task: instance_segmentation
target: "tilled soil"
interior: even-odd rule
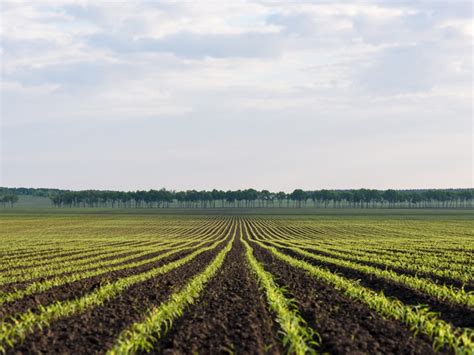
[[[96,253],[92,253],[88,255],[81,255],[87,250],[73,250],[65,251],[59,248],[58,248],[34,252],[28,252],[24,254],[18,255],[18,258],[28,258],[29,256],[38,257],[43,255],[43,257],[36,260],[37,263],[29,265],[28,267],[35,267],[41,264],[50,257],[58,258],[59,257],[65,257],[74,256],[68,261],[80,260],[89,257],[97,256],[102,254],[106,251],[101,251]],[[120,246],[124,246],[139,247],[156,244],[158,242],[154,241],[145,242],[143,241],[125,241],[121,242],[112,242],[107,244],[108,247]],[[25,266],[14,266],[7,269],[0,269],[0,271],[11,270],[19,269]],[[13,256],[16,254],[9,254],[9,256]]]
[[[42,267],[46,266],[43,259],[36,264],[32,264],[27,266],[19,265],[7,268],[9,269],[0,270],[0,272],[4,271],[8,271],[10,272],[14,270],[28,269],[32,269],[38,267]],[[107,252],[100,252],[87,255],[82,255],[76,256],[65,261],[70,263],[79,261],[88,258],[92,258],[99,257],[104,254],[107,255]],[[111,260],[115,258],[130,255],[139,251],[125,251],[118,253],[114,255],[110,255],[110,251],[108,256],[105,256],[99,259],[102,261]],[[64,262],[63,260],[58,262]]]
[[[430,354],[434,353],[429,339],[423,336],[415,336],[401,323],[383,318],[364,305],[348,298],[333,288],[318,281],[304,272],[294,268],[274,258],[271,253],[253,243],[254,254],[260,262],[264,264],[265,269],[274,275],[280,285],[287,287],[288,294],[296,300],[300,313],[307,323],[320,334],[322,341],[321,346],[316,350],[336,354],[390,354]]]
[[[55,287],[47,291],[34,294],[12,302],[1,305],[0,310],[0,321],[9,316],[22,313],[30,309],[36,311],[39,305],[47,305],[57,301],[61,301],[81,296],[93,290],[105,282],[109,282],[135,274],[145,272],[153,268],[159,267],[189,254],[193,250],[186,250],[170,256],[158,261],[147,263],[137,267],[114,271]],[[29,282],[10,284],[0,288],[0,292],[8,293],[13,292],[17,289],[23,289],[33,282]],[[145,260],[159,255],[166,252],[166,250],[149,254],[133,259],[134,262]],[[231,227],[230,223],[225,229],[226,234]],[[209,241],[203,245],[208,246],[214,242]],[[129,263],[129,261],[115,265],[117,266]],[[190,246],[197,244],[199,242],[193,242]],[[42,281],[48,278],[44,278],[36,281]]]
[[[310,258],[306,258],[295,252],[285,249],[279,249],[283,252],[295,258],[304,260],[309,263],[318,266],[322,266],[334,273],[337,273],[351,279],[359,280],[361,285],[376,291],[383,291],[386,296],[394,297],[408,305],[428,305],[431,311],[439,313],[438,318],[442,319],[458,327],[474,327],[474,310],[448,301],[441,301],[433,297],[419,291],[413,290],[398,283],[382,279],[370,274],[370,275],[348,268],[333,265],[328,263],[320,262]]]
[[[418,273],[414,271],[409,270],[398,267],[390,267],[390,269],[398,273],[407,275],[416,276],[416,275],[431,279],[434,282],[438,284],[444,284],[449,285],[460,288],[463,287],[467,291],[474,291],[474,282],[463,283],[463,282],[448,277],[444,277],[431,274],[427,273]],[[330,253],[320,250],[314,250],[309,248],[299,247],[308,252],[334,258],[338,258]],[[374,262],[364,261],[358,261],[358,263],[379,268],[385,268],[379,264]],[[289,230],[291,235],[296,235],[292,232],[290,227],[283,226],[278,229],[283,230]],[[291,237],[281,237],[287,241],[291,241]],[[433,253],[441,251],[439,251],[429,251]],[[321,232],[317,234],[325,234]],[[445,253],[442,250],[441,253]],[[407,252],[403,251],[405,253]]]
[[[247,354],[279,354],[285,352],[279,334],[280,329],[266,303],[265,296],[248,266],[243,243],[236,237],[234,244],[216,275],[210,280],[198,301],[187,309],[183,316],[175,320],[170,331],[159,340],[152,352],[156,354],[211,354],[224,353]],[[287,296],[295,300],[295,305],[306,322],[321,335],[322,343],[316,350],[321,353],[346,354],[433,354],[432,341],[423,335],[415,335],[401,322],[385,319],[362,303],[351,299],[339,291],[302,271],[276,259],[270,252],[251,242],[255,256],[274,277]],[[52,322],[50,326],[28,335],[23,342],[8,350],[7,354],[37,354],[50,353],[73,354],[92,354],[103,353],[113,345],[120,333],[135,322],[143,320],[149,309],[166,301],[172,293],[177,292],[195,275],[201,272],[227,243],[223,242],[214,250],[205,252],[186,264],[170,272],[132,286],[102,305],[79,314]],[[7,320],[7,315],[17,315],[30,309],[37,313],[41,306],[79,297],[91,292],[105,283],[155,268],[188,255],[194,250],[186,250],[154,263],[148,263],[139,267],[111,272],[58,287],[0,306],[0,320]],[[440,318],[459,326],[474,327],[474,310],[440,301],[400,285],[349,269],[318,262],[286,249],[281,249],[284,253],[330,270],[352,279],[358,279],[362,285],[377,291],[382,290],[387,296],[396,297],[406,304],[428,304],[431,310],[441,312]],[[230,222],[224,230],[239,235],[237,225]],[[136,258],[132,261],[145,260],[165,251],[159,251]]]
[[[6,353],[15,354],[65,353],[72,354],[82,354],[87,348],[87,354],[103,353],[113,345],[114,341],[122,331],[133,323],[142,319],[148,309],[165,301],[171,294],[179,289],[193,276],[202,271],[224,246],[225,242],[212,250],[203,253],[184,265],[167,273],[141,283],[133,285],[116,297],[108,301],[101,306],[90,309],[80,314],[55,321],[49,327],[31,334],[20,344],[11,349]]]
[[[58,277],[62,277],[67,276],[73,274],[77,272],[71,271],[69,272],[59,272],[55,275],[39,278],[33,278],[27,281],[20,282],[14,283],[8,283],[4,285],[0,286],[0,292],[13,292],[15,289],[20,290],[25,289],[29,285],[35,282],[40,281],[51,279]],[[155,257],[168,251],[174,248],[180,247],[179,245],[177,246],[164,246],[162,250],[156,251],[150,250],[147,254],[128,259],[113,265],[118,266],[141,261]],[[100,259],[101,262],[106,261],[112,261],[115,259],[131,256],[140,252],[139,250],[137,251],[126,251],[113,255],[106,256]],[[84,271],[90,272],[102,268],[100,267],[94,267],[94,265],[91,261],[90,268]],[[189,244],[188,247],[192,247],[198,244],[200,242],[196,241]],[[74,261],[78,261],[87,257],[82,257],[74,260]],[[100,256],[102,253],[92,256],[95,257]]]
[[[474,283],[470,282],[470,283],[465,284],[458,280],[450,279],[452,278],[443,277],[427,273],[417,273],[416,271],[408,270],[398,267],[389,267],[388,269],[398,273],[413,276],[420,276],[424,278],[427,278],[436,283],[442,285],[442,284],[449,285],[459,288],[463,287],[467,291],[474,291]],[[306,251],[311,253],[318,254],[334,258],[339,259],[338,257],[322,251],[305,248],[300,248]],[[364,261],[357,261],[357,263],[374,267],[381,268],[385,268],[384,266],[374,262]],[[339,258],[342,260],[349,260],[347,259]]]
[[[6,293],[13,292],[17,290],[22,290],[26,288],[35,282],[39,282],[48,280],[53,279],[58,277],[62,277],[77,273],[78,272],[71,271],[69,272],[58,272],[57,274],[49,276],[37,278],[33,278],[27,281],[23,281],[19,282],[11,283],[0,286],[0,292],[4,292]],[[127,260],[113,265],[118,266],[149,259],[168,251],[170,250],[161,250],[159,251],[153,252],[137,257],[128,259]],[[100,259],[101,262],[106,261],[111,261],[124,257],[130,256],[134,253],[123,253],[110,256]],[[102,267],[95,267],[91,261],[90,267],[82,271],[89,272],[100,269]]]
[[[9,303],[3,304],[0,309],[0,321],[7,316],[20,314],[30,309],[35,312],[40,305],[46,306],[55,302],[80,297],[94,290],[102,284],[140,273],[145,272],[154,268],[162,266],[168,263],[179,259],[191,253],[194,250],[185,250],[172,255],[155,262],[147,263],[137,267],[119,270],[106,273],[55,287],[43,292],[34,294]]]
[[[229,353],[240,354],[280,354],[282,350],[277,334],[278,328],[267,308],[263,294],[259,289],[254,276],[246,263],[244,246],[240,240],[236,238],[233,248],[226,257],[224,264],[213,279],[208,284],[201,299],[187,310],[182,318],[178,319],[171,330],[160,342],[153,352],[157,354],[192,354],[196,353],[207,354]]]

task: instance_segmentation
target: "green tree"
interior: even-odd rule
[[[305,202],[307,198],[307,193],[301,189],[296,189],[290,194],[290,198],[295,201],[297,201],[297,207],[300,208],[302,207],[303,202]]]

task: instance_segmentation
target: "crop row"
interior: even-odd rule
[[[14,347],[16,343],[33,332],[38,331],[52,322],[84,312],[88,309],[97,307],[119,294],[135,284],[140,283],[181,266],[197,257],[204,252],[213,250],[227,239],[226,245],[203,271],[189,280],[184,287],[170,296],[169,300],[150,310],[144,316],[142,321],[132,324],[117,338],[114,346],[108,352],[112,354],[134,352],[140,350],[145,351],[150,349],[163,331],[171,327],[173,320],[180,316],[190,304],[194,303],[199,297],[209,279],[213,277],[224,261],[226,255],[230,250],[236,238],[242,240],[241,221],[237,222],[233,220],[225,231],[221,229],[216,241],[208,247],[198,247],[196,251],[175,261],[139,274],[119,279],[113,282],[105,284],[77,299],[67,300],[40,307],[38,311],[34,312],[30,310],[11,319],[6,320],[0,323],[0,350],[6,351],[8,347]],[[311,329],[306,327],[294,308],[290,300],[286,299],[281,290],[277,288],[272,276],[265,271],[252,254],[252,248],[245,242],[247,261],[255,273],[265,292],[269,306],[275,313],[283,335],[283,340],[289,350],[301,353],[307,350],[311,350],[310,344],[315,334]],[[170,252],[178,252],[178,249]]]
[[[0,293],[0,305],[4,303],[15,301],[36,293],[43,292],[55,287],[75,282],[81,280],[110,273],[116,271],[136,268],[143,265],[154,263],[171,256],[183,252],[201,248],[206,244],[221,237],[224,231],[225,225],[219,227],[219,229],[215,230],[205,238],[195,239],[190,239],[182,241],[180,245],[175,245],[160,249],[165,252],[156,256],[146,258],[142,260],[134,261],[135,257],[128,262],[120,259],[116,260],[108,261],[102,267],[96,263],[91,265],[90,269],[80,268],[73,269],[72,273],[65,275],[61,275],[47,279],[40,279],[28,285],[24,288],[16,290],[12,292],[6,292]],[[44,273],[42,277],[46,276]]]
[[[471,258],[466,258],[466,260],[459,260],[459,253],[446,253],[443,261],[432,254],[426,253],[414,255],[408,251],[404,254],[398,254],[394,255],[389,250],[379,248],[367,247],[369,241],[364,239],[352,239],[349,244],[344,244],[344,240],[339,240],[334,237],[334,241],[328,242],[326,236],[314,235],[311,240],[292,237],[284,233],[276,228],[272,228],[273,238],[277,237],[280,242],[293,246],[298,246],[305,249],[310,249],[331,256],[357,262],[377,264],[382,268],[402,269],[420,274],[424,274],[429,277],[437,277],[455,280],[461,283],[468,283],[473,281],[474,265]],[[269,223],[264,223],[255,220],[255,224],[269,227]],[[364,251],[360,252],[358,246],[365,245]],[[392,239],[390,244],[396,243],[397,239]],[[407,250],[412,249],[410,245],[406,245]]]
[[[172,270],[188,262],[204,252],[216,248],[224,239],[215,242],[210,246],[201,248],[182,258],[146,272],[119,279],[119,280],[100,286],[94,291],[76,299],[55,303],[45,307],[41,307],[40,312],[36,313],[28,311],[10,320],[0,323],[0,350],[5,350],[7,346],[11,347],[17,342],[33,331],[38,330],[55,320],[73,315],[82,312],[86,309],[99,306],[106,301],[116,296],[131,286]]]
[[[474,334],[472,329],[465,329],[454,327],[448,323],[438,318],[436,314],[423,307],[416,307],[405,305],[398,300],[386,297],[382,292],[377,292],[362,286],[355,280],[351,280],[320,267],[311,264],[301,259],[295,258],[278,250],[278,249],[268,243],[268,239],[271,238],[271,230],[263,232],[261,229],[256,228],[254,223],[246,223],[249,233],[251,242],[269,251],[277,258],[294,267],[308,272],[310,275],[342,292],[347,296],[362,302],[370,308],[384,316],[403,322],[411,329],[415,332],[420,332],[425,334],[432,338],[434,346],[437,350],[443,347],[448,347],[460,353],[468,353],[474,351]],[[257,236],[266,233],[266,241]]]
[[[471,312],[474,306],[474,294],[463,289],[436,283],[432,279],[397,271],[404,269],[438,277],[449,275],[452,280],[462,280],[449,265],[445,265],[450,274],[438,273],[430,267],[419,269],[408,264],[406,258],[399,262],[394,259],[378,257],[377,250],[384,250],[390,255],[390,242],[402,249],[404,245],[412,245],[408,237],[369,237],[370,232],[395,229],[396,224],[375,228],[370,225],[360,226],[359,236],[351,241],[346,226],[337,230],[337,222],[330,228],[335,234],[327,235],[329,229],[306,222],[299,226],[297,221],[274,218],[248,217],[220,217],[205,219],[193,218],[191,223],[187,220],[185,229],[174,228],[171,218],[166,224],[167,236],[131,238],[136,244],[128,244],[129,238],[109,238],[109,244],[94,244],[87,249],[87,240],[82,240],[69,249],[81,248],[79,253],[61,255],[44,262],[40,257],[30,264],[27,272],[12,269],[1,274],[0,283],[32,281],[22,288],[0,294],[0,305],[21,300],[28,296],[51,290],[59,286],[121,270],[134,270],[132,274],[108,280],[74,298],[49,303],[4,319],[0,324],[0,352],[13,348],[26,337],[60,320],[79,315],[89,310],[98,308],[131,288],[170,272],[212,253],[210,262],[190,277],[164,301],[148,309],[139,321],[128,323],[108,349],[109,354],[124,354],[149,351],[158,343],[179,317],[201,298],[209,282],[226,262],[226,257],[237,243],[242,243],[245,253],[242,265],[249,268],[260,286],[269,310],[278,326],[284,348],[291,353],[302,354],[316,352],[322,341],[318,328],[308,326],[299,311],[299,306],[288,294],[292,291],[280,283],[278,275],[270,273],[254,251],[265,251],[281,262],[329,286],[349,299],[356,301],[383,317],[397,321],[415,334],[421,333],[430,338],[435,350],[450,349],[458,354],[474,353],[474,331],[469,328],[460,328],[442,319],[427,307],[408,305],[395,298],[385,296],[383,291],[377,291],[362,285],[359,281],[327,269],[324,264],[355,271],[369,278],[377,278],[400,285],[443,302],[455,304]],[[429,253],[424,250],[419,253],[419,263],[429,265]],[[373,258],[363,252],[352,253],[351,246],[360,246],[362,250],[365,244],[365,252],[374,251]],[[435,245],[441,238],[432,236],[429,242]],[[416,234],[417,228],[411,227],[409,233]],[[150,265],[149,269],[138,269],[144,265]],[[377,247],[377,238],[384,240]],[[154,230],[151,223],[146,229]],[[338,237],[342,242],[337,245]],[[461,281],[472,281],[468,278]],[[56,241],[56,235],[51,240]]]
[[[94,223],[85,223],[82,218],[75,222],[67,221],[67,223],[61,220],[50,225],[48,220],[44,221],[40,220],[31,223],[31,229],[26,232],[21,227],[14,231],[6,227],[5,222],[1,221],[2,227],[1,235],[4,240],[0,246],[0,252],[5,254],[1,262],[18,259],[20,260],[26,256],[40,259],[43,252],[63,250],[67,252],[76,251],[81,248],[105,246],[120,243],[132,243],[136,241],[150,241],[150,238],[156,238],[183,237],[187,235],[196,235],[205,228],[212,227],[219,221],[214,218],[203,218],[186,221],[182,225],[175,220],[164,221],[160,219],[160,224],[154,223],[146,226],[142,224],[136,226],[127,219],[122,227],[116,227],[120,222],[115,219],[113,225],[106,220],[94,220]]]
[[[171,234],[163,236],[155,235],[150,236],[144,239],[127,239],[123,242],[117,241],[110,241],[98,244],[88,240],[84,241],[66,242],[63,239],[62,244],[74,251],[72,255],[68,252],[64,255],[59,255],[56,253],[50,257],[43,255],[37,258],[20,259],[6,263],[2,260],[1,269],[4,269],[3,265],[9,268],[16,268],[20,266],[24,267],[31,266],[55,265],[59,264],[62,265],[69,260],[73,261],[80,258],[90,257],[103,251],[108,252],[120,251],[122,249],[134,249],[142,247],[157,245],[164,242],[170,242],[186,240],[187,237],[198,239],[207,235],[213,230],[225,225],[225,220],[217,223],[202,225],[192,231],[185,231],[180,235],[176,236]],[[30,272],[29,268],[26,272]],[[30,246],[34,249],[36,247]]]
[[[385,250],[388,254],[427,255],[441,259],[447,257],[452,261],[456,261],[449,257],[454,255],[459,258],[467,260],[471,259],[473,255],[472,236],[466,226],[456,234],[452,235],[448,233],[442,234],[434,232],[428,227],[424,230],[407,231],[403,229],[405,224],[394,223],[399,233],[390,232],[382,228],[375,228],[372,226],[363,233],[358,232],[357,224],[346,226],[337,221],[332,221],[332,225],[323,229],[317,228],[311,228],[289,227],[286,220],[282,224],[265,218],[265,223],[271,225],[275,231],[281,230],[290,239],[300,238],[310,243],[315,242],[315,235],[318,243],[332,245],[347,245],[362,250],[365,248],[372,251],[382,252]],[[390,230],[395,228],[392,222]],[[433,244],[434,239],[437,243]]]
[[[124,255],[125,251],[130,250],[130,247],[114,248],[103,252],[98,255],[86,256],[78,260],[74,259],[70,261],[64,260],[57,261],[53,263],[29,268],[15,269],[0,274],[0,285],[5,283],[22,282],[33,279],[46,277],[71,272],[85,271],[99,268],[113,264],[117,264],[143,256],[148,254],[173,248],[178,248],[184,244],[188,245],[194,242],[207,240],[210,236],[205,237],[181,238],[173,241],[163,242],[142,247],[137,250],[131,255]],[[115,257],[111,260],[104,259],[105,258]]]
[[[286,298],[282,291],[276,284],[272,275],[265,271],[263,267],[252,254],[252,247],[243,239],[242,232],[243,224],[240,220],[238,224],[237,233],[226,246],[206,268],[203,272],[192,278],[182,289],[171,296],[168,301],[155,308],[150,309],[142,321],[133,324],[120,335],[113,346],[109,351],[109,355],[143,352],[153,349],[155,343],[159,341],[161,337],[172,325],[175,319],[181,316],[187,307],[195,302],[203,291],[206,284],[222,265],[226,255],[230,250],[236,238],[245,244],[247,263],[255,274],[265,293],[268,306],[276,315],[276,320],[280,327],[280,331],[283,336],[282,341],[289,353],[304,354],[314,352],[313,346],[318,344],[313,340],[317,337],[317,333],[306,325],[290,300]]]

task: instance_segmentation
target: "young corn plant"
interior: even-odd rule
[[[318,333],[307,325],[303,318],[298,314],[296,309],[292,304],[291,300],[287,299],[284,294],[282,289],[278,287],[271,274],[266,271],[253,255],[253,251],[250,245],[243,239],[241,234],[241,239],[246,249],[246,258],[252,270],[256,275],[259,282],[265,291],[267,302],[270,308],[277,316],[277,322],[279,323],[283,333],[283,345],[287,348],[289,353],[299,354],[315,353],[314,347],[318,346],[320,342],[320,337]]]
[[[141,351],[149,351],[153,348],[153,344],[164,334],[170,329],[174,320],[182,316],[186,308],[197,300],[201,294],[209,280],[214,276],[222,265],[226,256],[233,246],[234,237],[227,245],[206,268],[203,272],[194,277],[186,284],[182,290],[172,295],[168,301],[149,311],[144,321],[134,324],[127,330],[120,335],[112,349],[108,351],[108,355],[127,354],[132,354]]]
[[[146,272],[123,278],[108,284],[103,285],[92,292],[86,295],[76,299],[57,302],[48,306],[39,308],[39,312],[34,313],[30,310],[15,318],[10,321],[4,321],[0,323],[0,351],[5,351],[6,347],[10,347],[14,344],[22,339],[28,334],[49,325],[52,321],[80,313],[90,308],[99,306],[108,300],[116,296],[134,284],[145,281],[160,274],[163,274],[185,264],[204,252],[215,248],[219,244],[224,240],[219,240],[208,247],[204,247],[178,260],[169,263],[158,268],[152,269]]]
[[[444,347],[448,347],[458,354],[474,354],[474,333],[472,329],[458,328],[452,326],[446,322],[436,317],[436,314],[420,307],[411,307],[406,305],[395,299],[388,298],[381,292],[376,292],[361,286],[355,281],[349,280],[343,277],[321,268],[310,264],[302,260],[296,259],[279,251],[274,247],[270,247],[259,241],[253,240],[256,244],[268,250],[277,258],[297,268],[307,271],[309,274],[339,290],[349,297],[360,301],[383,316],[401,321],[410,327],[414,333],[420,332],[429,336],[433,341],[433,346],[436,351]]]
[[[156,262],[170,256],[182,251],[194,249],[198,249],[205,243],[203,242],[193,247],[189,247],[187,243],[173,249],[155,257],[130,263],[124,265],[120,264],[116,266],[113,265],[106,267],[84,272],[75,272],[66,276],[60,276],[49,279],[34,282],[27,286],[26,288],[17,290],[9,293],[0,293],[0,305],[20,299],[33,294],[46,291],[52,288],[84,279],[100,275],[119,270],[123,270],[133,268],[150,263]]]
[[[312,253],[296,247],[287,246],[277,242],[267,241],[267,243],[275,246],[293,251],[305,257],[330,264],[347,268],[361,272],[368,275],[372,275],[388,281],[392,281],[404,285],[409,288],[423,292],[440,300],[446,300],[458,304],[474,307],[474,293],[470,292],[450,286],[436,284],[432,280],[415,276],[399,274],[391,270],[380,269],[372,266],[359,264],[349,261]]]

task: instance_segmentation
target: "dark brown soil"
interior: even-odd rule
[[[85,283],[94,285],[102,281],[97,281],[105,277],[106,282],[114,279],[127,276],[134,273],[156,267],[156,263],[150,263],[131,269],[112,272],[85,280],[78,281],[79,284]],[[0,287],[0,292],[8,293],[24,289],[29,285],[36,281],[42,281],[53,278],[57,276],[65,276],[71,274],[72,272],[57,275],[45,278],[29,280],[25,282],[21,282],[2,285]],[[127,263],[140,261],[157,256],[165,252],[166,251],[159,251],[129,260],[128,260],[116,265],[122,265]],[[214,230],[214,233],[225,236],[231,227],[231,223],[227,223]],[[66,291],[69,292],[68,288],[76,289],[76,282],[70,284],[58,287],[62,288],[66,288]],[[42,297],[43,296],[38,294],[30,297],[30,298],[34,298],[33,303],[37,305]],[[0,309],[0,321],[4,315],[9,314],[6,310]],[[103,260],[111,260],[118,257],[118,256],[104,258]],[[156,241],[145,242],[145,245],[156,243]],[[168,261],[175,260],[172,255],[171,258],[164,259]],[[199,242],[194,242],[188,246],[193,246]],[[133,241],[128,243],[136,244],[137,242]],[[125,242],[116,243],[119,244],[124,244],[128,242]],[[204,245],[210,245],[211,241]],[[50,290],[45,292],[49,294]],[[22,302],[20,301],[16,301],[15,303]],[[178,256],[183,254],[181,252]],[[93,268],[88,271],[94,270]]]
[[[79,260],[86,257],[90,257],[94,255],[99,255],[103,252],[82,256],[78,255],[84,253],[85,250],[66,250],[57,247],[40,251],[24,251],[9,253],[3,253],[1,254],[10,257],[24,258],[31,257],[37,258],[42,255],[44,255],[43,259],[38,258],[38,263],[42,263],[44,258],[45,260],[52,255],[55,257],[65,257],[77,255],[79,256],[76,258],[69,260]],[[109,242],[106,244],[108,247],[121,246],[139,247],[156,244],[157,240],[146,241],[140,240],[128,240],[124,241]],[[189,229],[181,235],[184,236],[193,235],[193,232],[201,230],[208,231],[213,229],[218,230],[224,228],[228,229],[228,224],[219,226],[217,229],[213,226],[205,227],[202,226]],[[10,270],[22,267],[13,267],[6,269],[0,269],[0,271]],[[33,268],[36,264],[28,266]],[[104,244],[100,244],[100,246],[104,246]]]
[[[463,306],[451,303],[448,301],[441,301],[419,291],[413,290],[400,284],[379,278],[374,275],[370,275],[351,269],[317,261],[309,258],[305,258],[299,254],[290,250],[284,249],[280,249],[287,254],[293,257],[304,260],[309,263],[318,266],[323,266],[332,272],[341,274],[345,277],[358,280],[362,286],[378,291],[383,291],[386,296],[394,297],[408,305],[427,305],[433,311],[439,313],[439,318],[451,323],[455,326],[462,327],[474,327],[474,310]]]
[[[244,246],[240,240],[236,238],[233,248],[226,257],[224,264],[217,274],[209,283],[202,298],[185,312],[184,316],[176,321],[171,330],[160,342],[153,353],[162,354],[191,354],[195,353],[210,354],[228,353],[243,354],[263,354],[267,353],[276,354],[283,353],[277,335],[278,328],[267,309],[264,294],[260,292],[255,279],[246,263]]]
[[[78,315],[61,319],[52,323],[51,326],[27,336],[23,343],[19,344],[13,349],[9,349],[7,353],[14,354],[38,354],[42,353],[81,354],[85,353],[89,354],[102,353],[113,345],[114,341],[121,332],[133,323],[140,320],[152,306],[156,306],[164,301],[174,292],[181,288],[189,278],[202,271],[205,267],[226,244],[222,242],[218,247],[210,251],[205,252],[186,264],[163,275],[158,276],[150,280],[134,285],[127,289],[118,296],[108,301],[100,307],[96,307]]]
[[[147,271],[166,264],[172,261],[180,259],[194,250],[185,250],[155,262],[149,263],[133,268],[114,271],[52,288],[44,292],[31,295],[10,303],[3,304],[0,308],[0,321],[8,316],[22,313],[30,309],[36,311],[40,305],[47,305],[59,301],[80,297],[90,292],[104,283],[114,281],[118,279]],[[213,244],[210,242],[205,245]]]
[[[77,273],[78,272],[65,272],[56,274],[51,276],[31,279],[27,281],[7,284],[0,286],[0,292],[10,293],[16,290],[23,290],[34,282],[43,281],[56,278],[57,277],[62,277]],[[131,263],[137,262],[155,257],[170,250],[162,250],[157,252],[151,252],[147,254],[134,258],[132,258],[114,265],[115,266],[119,266]],[[111,261],[123,257],[129,256],[133,253],[130,252],[126,253],[122,253],[101,259],[101,261]],[[99,269],[99,267],[93,267],[95,264],[91,264],[92,267],[83,272],[88,272],[93,271]]]
[[[10,271],[20,269],[30,269],[35,268],[41,266],[48,265],[43,261],[45,260],[38,260],[37,264],[32,264],[25,267],[26,266],[20,265],[14,266],[7,269],[0,270],[0,272],[6,271]],[[81,255],[68,259],[67,262],[70,262],[79,261],[82,259],[97,257],[101,256],[102,255],[106,253],[104,252],[97,252],[99,253],[95,253],[87,255]],[[110,260],[117,257],[129,255],[136,252],[136,251],[131,250],[133,251],[125,251],[119,254],[111,255],[104,257],[100,259],[101,261],[106,260]],[[65,262],[62,260],[58,262]],[[110,251],[109,249],[109,253],[110,255]],[[44,259],[47,260],[47,258]]]
[[[331,287],[318,281],[304,272],[294,268],[276,259],[266,250],[253,243],[254,254],[264,265],[265,269],[274,275],[280,285],[287,287],[287,293],[296,300],[300,313],[307,323],[321,335],[322,343],[318,351],[336,354],[433,354],[431,343],[425,336],[414,336],[412,332],[402,324],[396,321],[384,319],[364,305],[350,299]]]
[[[8,293],[13,292],[16,290],[20,290],[24,289],[29,285],[37,281],[42,281],[55,278],[61,276],[68,276],[77,272],[64,272],[47,277],[31,279],[27,281],[14,283],[6,284],[0,286],[0,292]],[[114,265],[115,266],[119,266],[127,264],[141,261],[155,257],[168,251],[171,249],[180,246],[164,246],[165,249],[155,252],[150,251],[150,253],[134,258],[129,259],[122,262]],[[129,256],[138,251],[131,251],[125,252],[122,253],[105,257],[100,260],[105,261],[117,259],[117,258]],[[87,268],[87,272],[93,271],[99,269],[99,267],[92,267],[88,269]],[[188,247],[192,247],[200,243],[197,241],[192,243],[188,244]],[[77,259],[78,260],[85,258],[86,257],[82,257]],[[210,242],[205,245],[210,245]],[[150,242],[145,244],[151,244]]]
[[[459,288],[463,287],[467,291],[474,291],[474,283],[470,283],[464,284],[461,281],[439,276],[424,272],[423,273],[396,267],[388,267],[388,269],[400,274],[404,274],[414,276],[420,276],[426,278],[428,278],[434,282],[441,285],[451,285]],[[386,265],[380,263],[372,262],[360,261],[356,262],[360,264],[385,269]],[[306,248],[300,248],[309,252],[335,258],[340,258],[330,254],[322,251],[318,251]],[[347,258],[341,258],[339,259],[353,261]]]
[[[248,354],[285,353],[279,334],[279,328],[274,316],[268,309],[265,298],[246,262],[245,249],[239,238],[234,218],[213,231],[222,236],[229,231],[237,235],[232,248],[219,271],[209,282],[199,300],[187,309],[182,317],[174,321],[172,329],[158,341],[152,353],[161,354],[214,354],[223,353]],[[251,242],[256,257],[275,278],[279,285],[285,289],[286,295],[295,300],[295,305],[306,322],[321,335],[322,342],[317,351],[322,353],[341,354],[433,354],[430,338],[423,335],[415,335],[401,322],[385,319],[362,303],[351,299],[339,291],[302,271],[276,259],[271,253]],[[171,294],[182,288],[188,280],[203,270],[224,246],[225,242],[211,251],[204,252],[188,263],[168,273],[132,286],[102,305],[79,314],[52,322],[49,326],[28,335],[23,342],[8,350],[7,354],[92,354],[103,353],[113,345],[118,335],[132,324],[143,319],[149,309],[167,300]],[[189,254],[190,249],[157,262],[130,269],[112,272],[54,288],[42,293],[0,306],[0,320],[10,321],[7,316],[17,315],[30,309],[36,313],[41,306],[82,296],[109,282],[158,267]],[[474,327],[474,311],[467,308],[441,302],[405,287],[345,268],[341,268],[305,259],[313,264],[326,267],[351,279],[360,279],[361,285],[376,290],[383,290],[386,295],[397,298],[406,304],[428,304],[430,308],[442,312],[440,317],[455,325]],[[164,251],[150,253],[132,260],[146,260]],[[286,249],[280,249],[287,254],[302,259],[303,257]],[[8,286],[24,287],[25,283]]]
[[[80,255],[88,250],[70,251],[66,251],[62,252],[61,248],[50,251],[46,252],[32,252],[32,257],[37,257],[46,254],[41,258],[36,259],[36,263],[28,265],[27,268],[32,268],[43,265],[47,264],[48,258],[52,257],[56,258],[61,257],[67,257],[72,256],[72,258],[68,259],[68,262],[81,260],[82,259],[94,257],[102,255],[111,251],[109,250],[102,250],[95,253],[91,253],[86,255]],[[115,246],[122,246],[141,247],[156,244],[158,241],[143,242],[129,241],[127,242],[115,242],[107,244],[111,248]],[[14,266],[6,268],[0,269],[0,272],[13,270],[18,269],[25,268],[25,266]],[[108,256],[100,260],[106,260],[106,258],[112,258],[116,256]],[[129,253],[135,252],[133,248]],[[58,253],[54,253],[58,249]],[[29,256],[21,256],[26,258]]]
[[[47,249],[39,251],[28,251],[16,252],[18,253],[12,252],[4,255],[8,258],[4,260],[11,260],[16,258],[20,258],[37,257],[44,255],[48,256],[48,255],[56,252],[59,253],[63,251],[63,249],[59,248],[50,248],[52,249]]]

